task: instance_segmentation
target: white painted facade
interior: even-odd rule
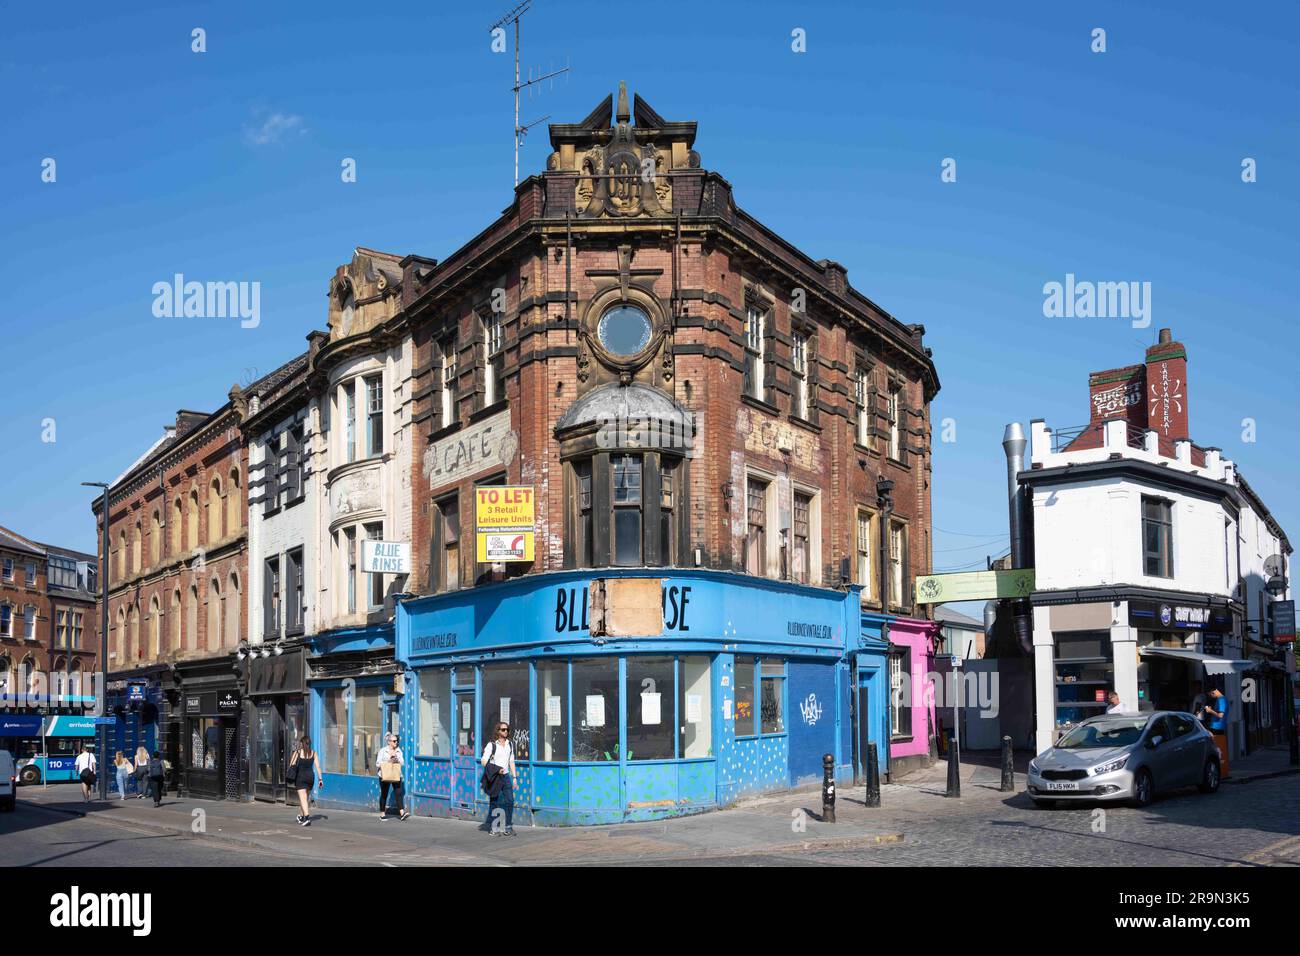
[[[1194,465],[1191,441],[1176,441],[1174,459],[1159,455],[1156,431],[1131,436],[1125,420],[1106,421],[1102,448],[1053,452],[1051,431],[1042,420],[1031,423],[1030,460],[1034,469],[1048,470],[1123,459],[1229,486],[1220,498],[1212,488],[1180,490],[1165,482],[1159,473],[1063,476],[1033,487],[1026,506],[1032,507],[1033,563],[1036,570],[1036,597],[1033,618],[1038,751],[1052,745],[1058,731],[1058,643],[1064,634],[1108,633],[1113,662],[1113,684],[1126,710],[1149,709],[1151,702],[1138,694],[1146,686],[1148,662],[1139,648],[1169,641],[1168,629],[1153,632],[1131,626],[1129,600],[1093,601],[1072,606],[1042,606],[1038,594],[1100,588],[1141,589],[1173,595],[1190,595],[1233,608],[1234,628],[1212,653],[1238,662],[1251,658],[1248,636],[1268,601],[1289,597],[1290,591],[1272,598],[1264,592],[1264,560],[1289,548],[1275,524],[1256,508],[1257,500],[1240,479],[1235,464],[1215,449],[1205,449],[1204,465]],[[1143,498],[1169,503],[1172,568],[1169,576],[1148,575],[1144,554]],[[1229,749],[1234,756],[1244,751],[1240,680],[1225,680],[1225,693],[1229,699]],[[1184,649],[1204,653],[1202,632],[1180,633]]]

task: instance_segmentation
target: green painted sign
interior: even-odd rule
[[[1035,588],[1035,571],[1031,568],[995,571],[984,571],[918,576],[915,582],[915,597],[917,603],[924,604],[1003,598],[1027,598]]]

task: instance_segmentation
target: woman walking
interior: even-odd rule
[[[155,807],[161,806],[162,797],[165,789],[166,766],[158,750],[154,750],[147,766],[148,779]]]
[[[391,787],[394,792],[394,798],[400,814],[399,819],[405,821],[409,816],[404,805],[403,781],[404,765],[404,757],[398,743],[398,735],[389,733],[386,746],[379,751],[377,759],[380,787],[380,820],[384,822],[387,818],[388,793]]]
[[[509,738],[509,724],[502,722],[497,725],[495,738],[485,748],[481,762],[484,767],[483,785],[490,798],[490,810],[484,828],[494,835],[514,836],[512,822],[514,805],[513,796],[513,778],[516,771],[513,748]],[[498,827],[500,812],[504,814],[504,831]]]
[[[149,752],[143,744],[137,747],[134,760],[134,775],[138,792],[136,797],[143,800],[146,796],[148,785],[148,765],[150,758]]]
[[[305,735],[299,740],[299,747],[294,753],[286,777],[287,782],[296,790],[301,812],[296,818],[300,826],[311,826],[309,803],[311,792],[314,786],[323,790],[323,785],[318,758],[312,747],[310,738]]]
[[[114,760],[117,787],[124,802],[127,798],[127,781],[134,772],[134,767],[131,761],[125,757],[121,751],[117,751]]]

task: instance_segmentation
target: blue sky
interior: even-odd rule
[[[628,5],[538,0],[524,21],[524,68],[572,67],[571,75],[523,106],[524,120],[578,121],[622,79],[667,118],[698,120],[701,161],[731,181],[739,204],[813,257],[843,262],[854,285],[904,321],[925,324],[942,383],[933,419],[954,419],[957,441],[934,445],[935,563],[941,569],[978,564],[1005,545],[1003,424],[1040,417],[1062,428],[1087,421],[1087,372],[1136,362],[1164,325],[1188,346],[1192,437],[1232,456],[1289,532],[1300,535],[1290,457],[1300,443],[1293,394],[1300,139],[1298,13],[1293,4],[1086,3],[686,3]],[[512,58],[491,52],[487,27],[511,2],[471,4],[165,3],[9,7],[0,16],[0,98],[8,128],[0,158],[0,239],[7,300],[1,313],[4,368],[0,523],[39,539],[94,551],[88,481],[115,477],[160,434],[178,408],[214,409],[234,383],[268,371],[304,348],[307,331],[325,326],[327,280],[357,245],[443,258],[487,225],[512,199]],[[1042,285],[1070,274],[1095,281],[1150,281],[1152,325],[1136,330],[1127,319],[1044,318]],[[178,272],[192,279],[261,282],[261,323],[153,316],[151,287]],[[541,171],[548,151],[544,123],[524,144],[521,173]],[[1257,160],[1258,182],[1241,182],[1242,158]],[[943,158],[957,160],[957,182],[940,182]],[[340,181],[343,158],[357,160],[357,182]],[[193,28],[206,29],[207,53],[191,52]],[[807,53],[791,52],[793,29],[806,30]],[[41,182],[43,158],[56,159],[57,181]],[[1096,27],[1106,29],[1106,53],[1090,51]],[[1255,419],[1257,441],[1242,442],[1244,418]],[[56,441],[42,442],[43,420],[53,418]]]

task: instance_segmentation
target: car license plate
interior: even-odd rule
[[[1050,782],[1046,782],[1046,788],[1051,791],[1077,791],[1079,787],[1077,782],[1071,781],[1054,781]]]

